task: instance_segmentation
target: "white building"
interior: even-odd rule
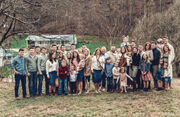
[[[65,45],[67,50],[71,49],[71,44],[77,44],[77,40],[76,35],[43,35],[41,36],[31,35],[26,38],[26,39],[28,46],[26,47],[33,46],[37,46],[49,48],[52,46],[50,45],[56,44],[58,46]]]
[[[3,67],[5,65],[10,65],[13,58],[14,57],[12,53],[10,53],[4,52],[6,51],[2,48],[0,48],[0,67]]]
[[[3,63],[3,57],[5,52],[4,49],[0,48],[0,67],[4,66]]]

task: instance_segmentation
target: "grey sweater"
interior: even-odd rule
[[[43,73],[41,72],[46,70],[46,63],[48,59],[48,58],[47,54],[43,55],[45,54],[41,54],[38,58],[38,65],[39,71],[38,69],[39,73]]]
[[[38,57],[36,55],[33,57],[32,58],[29,54],[26,58],[26,73],[33,72],[37,72],[38,70]]]

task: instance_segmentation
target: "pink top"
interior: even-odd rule
[[[75,67],[76,72],[77,71],[78,65],[79,64],[76,58],[74,58],[72,62]]]
[[[84,59],[80,61],[78,65],[78,71],[84,70],[83,69],[85,66],[85,60]]]
[[[125,73],[120,73],[120,82],[121,86],[127,86],[127,74]]]

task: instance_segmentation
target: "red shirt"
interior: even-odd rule
[[[65,67],[60,66],[58,70],[59,76],[59,78],[63,79],[67,78],[69,71],[67,66]]]

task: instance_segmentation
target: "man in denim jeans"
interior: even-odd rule
[[[38,94],[39,96],[42,95],[42,91],[43,79],[43,75],[45,78],[45,83],[46,91],[46,95],[49,95],[49,79],[47,78],[46,71],[46,63],[48,59],[48,57],[46,53],[47,51],[45,47],[44,46],[41,50],[42,53],[39,55],[38,60],[39,75],[38,76],[39,83],[38,84]]]
[[[23,92],[23,98],[26,98],[26,94],[27,96],[26,91],[26,68],[25,63],[26,61],[24,57],[24,49],[19,49],[19,55],[14,58],[11,65],[13,70],[15,74],[15,98],[18,99],[19,99],[19,97],[18,93],[20,81],[21,81],[21,84]]]
[[[29,54],[26,58],[26,72],[28,77],[29,83],[29,91],[30,97],[35,96],[36,96],[37,92],[37,79],[38,63],[38,58],[34,53],[34,49],[35,48],[31,47],[29,49]]]

